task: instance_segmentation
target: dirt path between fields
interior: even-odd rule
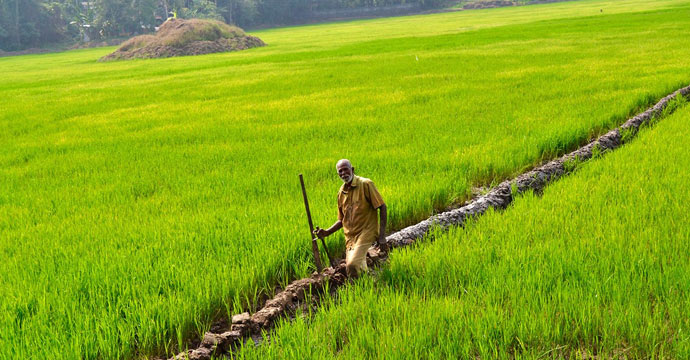
[[[513,201],[514,197],[527,191],[541,192],[546,185],[574,171],[576,164],[591,159],[594,155],[604,153],[615,149],[634,138],[641,126],[670,114],[676,108],[668,106],[679,96],[690,98],[690,85],[678,90],[663,98],[656,104],[645,111],[628,120],[622,125],[610,131],[584,146],[555,160],[548,162],[513,179],[502,182],[487,193],[472,200],[462,207],[435,215],[417,224],[408,227],[387,236],[386,240],[392,248],[410,245],[421,239],[433,228],[445,229],[451,226],[463,226],[466,219],[483,215],[489,208],[504,209]],[[292,316],[298,308],[316,307],[325,289],[332,293],[348,281],[345,270],[344,261],[340,260],[337,264],[307,278],[294,281],[272,298],[266,301],[264,306],[253,314],[245,313],[234,315],[230,322],[226,321],[215,323],[199,343],[191,344],[194,348],[174,356],[171,360],[183,359],[202,360],[228,353],[243,342],[260,339],[262,333],[270,331],[277,319]],[[387,255],[372,247],[367,254],[368,265],[375,267],[387,261]]]

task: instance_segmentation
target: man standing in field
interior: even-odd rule
[[[346,242],[346,267],[348,276],[356,276],[367,270],[366,259],[367,251],[371,245],[378,241],[379,248],[384,252],[388,250],[385,240],[385,231],[387,220],[387,208],[381,196],[371,180],[354,175],[354,169],[349,160],[343,159],[337,162],[336,167],[339,176],[344,182],[338,193],[338,220],[328,229],[315,228],[314,234],[320,238],[326,237],[343,228]],[[381,211],[377,217],[377,210]]]

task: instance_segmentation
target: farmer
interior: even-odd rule
[[[337,162],[336,167],[339,176],[344,182],[338,193],[338,220],[328,229],[315,228],[314,234],[320,238],[326,237],[343,228],[346,242],[346,269],[349,276],[356,277],[362,272],[367,270],[366,259],[366,254],[369,247],[377,241],[378,248],[385,252],[388,248],[385,239],[385,231],[387,220],[387,208],[380,194],[371,180],[354,175],[354,169],[348,159],[342,159]],[[377,220],[377,209],[381,210]]]

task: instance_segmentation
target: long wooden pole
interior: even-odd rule
[[[303,178],[303,174],[299,174],[304,202],[310,228],[310,235],[312,242],[312,250],[316,266],[319,273],[323,268],[320,257],[318,248],[318,244],[316,238],[313,233],[314,229],[311,215],[310,211]]]

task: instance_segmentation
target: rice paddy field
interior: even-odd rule
[[[129,359],[164,354],[203,334],[213,320],[247,309],[262,294],[314,270],[297,173],[304,173],[316,225],[328,226],[336,219],[337,159],[352,159],[357,173],[373,179],[388,204],[392,231],[468,198],[474,186],[489,185],[574,148],[690,81],[690,0],[584,1],[316,25],[253,32],[269,46],[242,52],[167,59],[97,63],[113,47],[0,59],[0,293],[0,359]],[[638,357],[688,357],[688,219],[686,123],[690,112],[684,107],[626,147],[590,164],[538,197],[527,195],[506,212],[489,214],[467,228],[454,230],[419,248],[393,252],[390,265],[376,278],[358,280],[316,315],[280,328],[268,345],[238,353],[243,357],[421,356],[539,357],[583,353]],[[327,239],[332,251],[343,250],[341,234]]]
[[[377,278],[365,277],[343,290],[312,317],[299,317],[290,324],[284,324],[263,347],[247,346],[237,358],[530,358],[690,358],[690,257],[690,196],[687,173],[690,163],[689,105],[640,135],[640,139],[605,157],[579,166],[575,175],[546,188],[542,197],[530,194],[517,200],[506,212],[491,212],[467,226],[436,235],[435,242],[396,252]]]

